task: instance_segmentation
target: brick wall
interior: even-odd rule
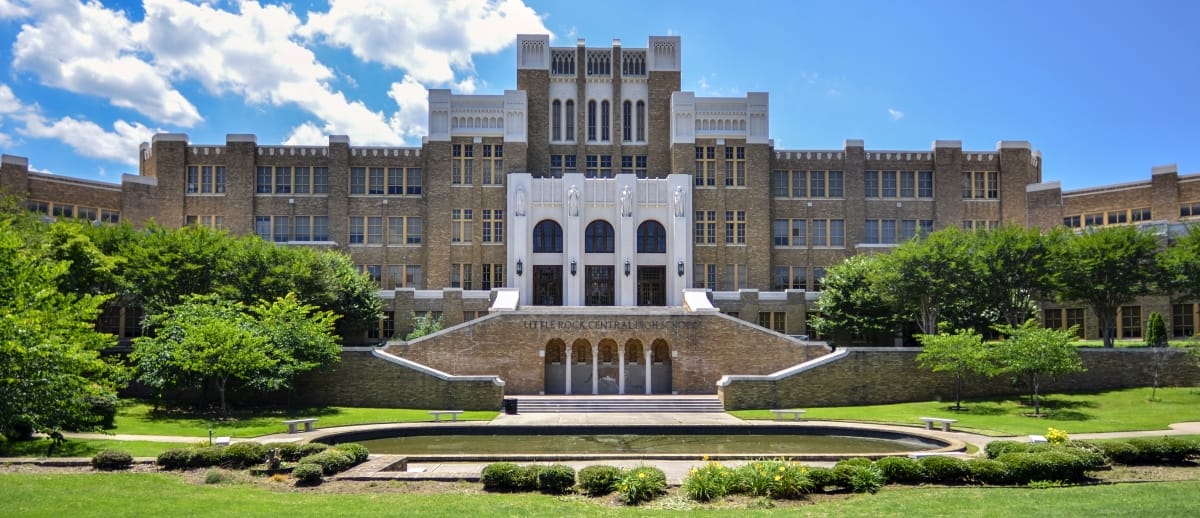
[[[470,379],[448,380],[376,357],[370,349],[345,349],[340,363],[328,368],[305,374],[297,382],[296,398],[305,404],[374,407],[482,410],[496,410],[501,406],[504,387],[489,379]]]

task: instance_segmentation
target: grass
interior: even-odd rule
[[[207,439],[210,427],[214,436],[226,436],[246,438],[285,432],[287,427],[281,421],[287,419],[313,417],[320,418],[316,425],[321,428],[363,424],[416,422],[433,421],[427,410],[337,407],[318,407],[283,410],[257,410],[250,412],[234,412],[228,418],[213,414],[162,410],[156,411],[148,404],[136,402],[120,406],[115,421],[115,427],[105,431],[111,433],[141,435],[187,436]],[[468,411],[459,416],[459,420],[491,420],[497,415],[498,411]]]
[[[1195,496],[1200,489],[1200,481],[1192,481],[1068,487],[1036,490],[1021,488],[930,488],[889,486],[876,495],[861,495],[810,505],[763,501],[778,508],[765,510],[719,509],[676,498],[659,499],[641,507],[608,507],[603,501],[576,496],[553,496],[537,494],[493,494],[478,492],[447,494],[402,493],[397,490],[365,493],[323,493],[312,491],[293,492],[255,484],[204,485],[187,483],[178,475],[115,473],[111,474],[0,474],[0,493],[5,494],[5,516],[195,516],[341,516],[345,515],[470,516],[630,516],[699,514],[717,516],[1021,516],[1124,516],[1134,512],[1148,516],[1187,516],[1195,513]]]
[[[36,439],[29,441],[12,442],[6,441],[0,441],[0,457],[91,457],[101,450],[112,449],[125,451],[136,457],[154,457],[166,450],[176,448],[189,446],[185,443],[172,443],[141,441],[127,441],[100,439],[69,439],[50,452],[51,441],[47,439]]]
[[[876,422],[906,425],[921,425],[917,418],[925,416],[957,418],[956,428],[994,435],[1044,434],[1049,426],[1073,433],[1106,432],[1167,429],[1170,423],[1200,421],[1200,390],[1193,388],[1169,387],[1158,389],[1156,401],[1149,401],[1151,388],[1140,388],[1085,394],[1056,394],[1042,397],[1044,418],[1027,417],[1033,408],[1022,404],[1023,398],[1014,397],[964,401],[965,411],[951,411],[952,402],[925,402],[864,406],[807,408],[807,419]],[[743,419],[773,419],[774,415],[767,410],[742,410],[729,413]]]

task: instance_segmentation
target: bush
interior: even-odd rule
[[[353,458],[348,454],[343,451],[332,449],[308,456],[299,459],[298,463],[311,463],[321,466],[324,475],[330,476],[345,470],[353,466]]]
[[[127,452],[119,450],[102,450],[91,459],[91,463],[94,469],[108,471],[130,469],[133,459],[131,455]]]
[[[861,457],[846,459],[837,462],[833,468],[833,479],[832,484],[842,488],[850,488],[850,479],[858,468],[874,464],[871,459]]]
[[[295,443],[277,443],[269,445],[271,446],[269,447],[277,450],[280,459],[286,462],[294,462],[304,455],[300,454],[300,445]]]
[[[1027,452],[1032,445],[1031,443],[1026,443],[1014,441],[994,441],[987,444],[984,449],[988,459],[996,459],[1001,455],[1007,453],[1020,453]]]
[[[666,492],[667,486],[665,474],[662,470],[654,467],[642,466],[622,472],[622,478],[617,482],[617,488],[626,504],[635,505],[652,499]]]
[[[1096,442],[1095,445],[1100,452],[1113,463],[1129,465],[1142,463],[1142,459],[1138,448],[1125,441]]]
[[[776,498],[796,498],[813,491],[813,485],[808,476],[808,469],[795,463],[781,460],[765,461],[751,462],[740,467],[734,471],[733,477],[737,484],[730,487],[731,492],[745,493],[752,496],[760,496]]]
[[[693,468],[683,482],[682,489],[689,498],[696,501],[705,502],[721,498],[730,493],[736,484],[734,471],[713,460],[698,468]]]
[[[225,469],[215,468],[211,468],[206,471],[204,480],[205,484],[220,484],[235,481],[237,478],[235,473]]]
[[[1196,440],[1171,437],[1160,437],[1156,438],[1136,438],[1128,440],[1129,444],[1137,450],[1137,464],[1178,464],[1184,462],[1190,457],[1200,454],[1200,444]]]
[[[1009,479],[1011,483],[1022,484],[1035,481],[1060,481],[1079,480],[1084,478],[1089,465],[1086,460],[1065,450],[1056,451],[1007,453],[995,459],[1004,464],[1009,473]]]
[[[998,485],[1007,484],[1009,480],[1009,471],[1007,467],[1004,463],[991,459],[974,459],[965,462],[970,472],[970,477],[973,482],[990,485]]]
[[[196,447],[192,449],[192,454],[189,459],[188,468],[194,468],[211,467],[220,465],[224,460],[224,447],[210,446],[208,447]]]
[[[322,466],[311,463],[300,463],[293,470],[292,475],[297,479],[298,483],[315,485],[322,481],[323,470]]]
[[[560,494],[568,492],[575,484],[575,470],[569,466],[563,465],[549,465],[540,467],[536,472],[537,487],[542,492],[554,494]]]
[[[1049,444],[1060,445],[1067,444],[1070,439],[1066,431],[1056,429],[1051,427],[1048,430],[1045,436]]]
[[[334,446],[333,449],[344,452],[350,455],[353,461],[353,465],[356,465],[366,461],[369,457],[369,451],[366,447],[356,443],[347,443]]]
[[[956,458],[944,456],[931,456],[925,457],[920,460],[921,465],[924,469],[926,478],[929,482],[942,483],[954,483],[968,481],[970,473],[969,468],[963,460]]]
[[[817,467],[808,469],[807,475],[814,491],[824,491],[826,486],[836,485],[836,476],[833,470],[829,468]]]
[[[481,472],[481,481],[486,489],[494,490],[511,491],[517,490],[521,484],[520,480],[523,476],[524,468],[514,463],[508,462],[487,464]]]
[[[877,492],[882,488],[886,481],[885,477],[879,467],[873,464],[856,466],[848,482],[848,486],[854,493],[868,493],[873,494]]]
[[[307,443],[299,445],[298,446],[296,461],[303,457],[323,452],[329,449],[329,445],[322,443]]]
[[[188,448],[176,448],[167,450],[158,455],[156,459],[156,463],[160,468],[170,470],[181,470],[187,468],[190,463],[190,459],[192,455],[192,449]]]
[[[876,461],[876,465],[880,468],[887,480],[893,483],[906,484],[919,484],[925,480],[925,471],[923,466],[917,460],[905,457],[885,457]]]
[[[615,490],[617,481],[621,478],[621,469],[612,466],[598,465],[593,465],[582,468],[578,473],[578,483],[582,491],[586,494],[592,496],[599,496],[608,494]]]
[[[254,442],[246,441],[248,442],[237,442],[221,449],[221,465],[228,468],[235,469],[244,469],[264,462],[267,449],[264,445]]]

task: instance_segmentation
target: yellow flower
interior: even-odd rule
[[[646,475],[644,472],[643,473],[639,473],[638,476],[639,479],[644,479]]]
[[[780,472],[784,472],[785,470],[785,466],[779,466],[779,470]]]
[[[708,461],[710,457],[708,455],[704,455],[702,458],[703,461]]]
[[[692,468],[690,471],[690,473],[694,475],[698,473],[700,471],[696,468]]]
[[[774,478],[775,481],[780,481],[782,477],[780,476],[782,475],[775,475]]]

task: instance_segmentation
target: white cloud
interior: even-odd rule
[[[0,0],[0,19],[21,18],[29,16],[31,12],[28,6],[21,2],[9,0]]]
[[[287,138],[283,142],[284,145],[325,145],[329,142],[326,133],[312,121],[306,121],[306,122],[294,128]]]
[[[418,138],[423,135],[427,134],[428,110],[428,94],[424,87],[412,78],[406,76],[402,82],[392,83],[387,95],[398,104],[398,109],[391,118],[390,123],[393,127],[404,132],[405,136]]]
[[[118,120],[113,123],[113,131],[106,130],[94,122],[67,117],[52,122],[36,113],[31,113],[24,117],[25,128],[19,131],[25,135],[36,138],[53,138],[66,144],[81,156],[96,158],[136,166],[139,155],[138,149],[139,143],[147,141],[159,130],[149,128],[139,123],[129,123],[123,120]]]
[[[905,114],[901,111],[893,108],[888,108],[888,113],[893,121],[897,121],[903,118]]]
[[[300,34],[348,49],[360,59],[402,69],[421,84],[449,85],[456,80],[456,71],[469,74],[473,69],[472,54],[499,52],[515,41],[515,35],[521,33],[549,33],[540,16],[520,0],[411,0],[404,2],[385,0],[331,0],[329,9],[326,13],[312,12]]]
[[[37,2],[33,14],[35,21],[23,25],[13,45],[13,65],[15,69],[32,71],[43,84],[81,94],[105,97],[115,106],[131,109],[155,120],[187,127],[203,120],[196,108],[146,61],[141,58],[134,34],[135,28],[122,12],[108,9],[94,1],[85,2]]]

